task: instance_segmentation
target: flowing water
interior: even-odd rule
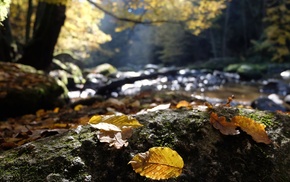
[[[204,91],[196,91],[194,94],[195,97],[207,100],[211,102],[219,102],[227,100],[228,97],[234,95],[235,99],[235,101],[241,103],[245,105],[250,105],[251,102],[259,97],[263,95],[260,91],[261,84],[257,83],[244,83],[239,82],[235,83],[227,83],[218,87],[214,87],[213,89],[209,89]]]

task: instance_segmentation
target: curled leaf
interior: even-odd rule
[[[149,151],[135,155],[129,163],[130,164],[132,165],[134,171],[142,176],[153,179],[157,180],[170,178],[177,177],[181,174],[184,164],[183,160],[179,154],[175,151],[167,147],[154,147],[149,149]]]
[[[142,126],[137,120],[129,116],[123,115],[118,116],[114,115],[95,115],[89,120],[89,124],[94,128],[98,129],[99,130],[97,134],[98,139],[102,142],[109,143],[109,146],[113,146],[118,149],[122,148],[124,146],[128,146],[128,144],[127,139],[131,137],[133,132],[133,128],[136,127]]]
[[[254,140],[259,143],[271,144],[271,140],[268,137],[267,132],[266,134],[265,127],[266,127],[264,124],[256,122],[253,120],[249,118],[242,116],[236,116],[232,118],[232,122],[236,123],[237,127],[238,126],[244,131],[248,134],[252,136],[253,140]]]
[[[119,149],[123,147],[123,146],[127,147],[128,145],[127,139],[131,137],[133,132],[132,128],[130,127],[126,127],[128,128],[123,128],[122,131],[114,131],[110,130],[108,131],[104,130],[100,130],[97,135],[97,136],[101,143],[102,142],[109,143],[109,146],[113,146],[117,149]]]
[[[224,116],[219,116],[214,112],[212,112],[210,116],[210,122],[213,126],[215,128],[219,130],[222,134],[227,135],[234,135],[239,134],[239,131],[235,128],[239,127],[248,134],[252,136],[253,140],[259,143],[271,144],[271,140],[269,139],[265,130],[265,125],[261,123],[256,122],[253,120],[244,116],[234,116],[229,123]]]
[[[223,116],[217,117],[219,116],[215,113],[213,111],[210,116],[210,122],[213,126],[215,128],[219,130],[222,134],[227,135],[236,135],[240,133],[237,129],[236,131],[237,126],[233,123],[231,122],[227,122],[225,117]]]

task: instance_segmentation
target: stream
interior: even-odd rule
[[[183,69],[169,68],[162,68],[161,72],[159,68],[151,68],[138,71],[117,71],[119,72],[108,79],[107,77],[100,79],[100,75],[98,75],[98,80],[109,80],[103,83],[98,82],[95,85],[91,82],[81,94],[81,97],[86,97],[91,94],[92,95],[98,92],[98,89],[102,89],[102,93],[109,93],[109,95],[113,97],[126,96],[133,96],[143,92],[147,92],[156,91],[160,92],[165,91],[182,92],[187,94],[194,98],[205,100],[211,103],[222,103],[226,101],[228,97],[234,95],[235,97],[233,104],[237,105],[240,104],[249,106],[254,101],[262,97],[266,98],[272,94],[271,97],[275,98],[274,102],[278,101],[280,105],[282,101],[290,92],[289,84],[281,78],[277,79],[268,78],[260,80],[243,81],[237,73],[232,73],[215,70],[214,71],[208,70]],[[98,85],[105,85],[105,87],[98,88]]]
[[[235,101],[244,105],[250,105],[252,101],[262,96],[266,95],[260,92],[261,84],[257,83],[227,83],[225,84],[220,86],[213,89],[208,89],[204,91],[197,91],[193,93],[197,96],[195,97],[197,97],[208,101],[213,103],[214,102],[218,102],[225,101],[229,96],[234,95],[235,97]]]

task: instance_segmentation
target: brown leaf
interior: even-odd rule
[[[210,116],[210,122],[213,126],[215,128],[219,130],[222,134],[227,135],[236,135],[240,133],[237,129],[236,131],[237,126],[233,123],[231,122],[227,122],[225,117],[223,116],[217,117],[219,116],[215,113],[213,111]]]

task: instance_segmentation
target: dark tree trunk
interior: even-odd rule
[[[65,14],[66,6],[60,5],[49,4],[40,2],[38,5],[37,12],[36,17],[37,15],[36,21],[34,27],[34,33],[32,38],[23,49],[23,55],[19,62],[20,63],[32,66],[36,68],[36,69],[40,69],[44,70],[48,68],[52,61],[54,48],[56,43],[62,26],[63,26],[65,19]]]
[[[12,36],[9,21],[9,19],[7,18],[2,22],[3,26],[0,26],[0,61],[6,62],[10,62],[12,61],[14,56],[14,52],[12,46]]]

